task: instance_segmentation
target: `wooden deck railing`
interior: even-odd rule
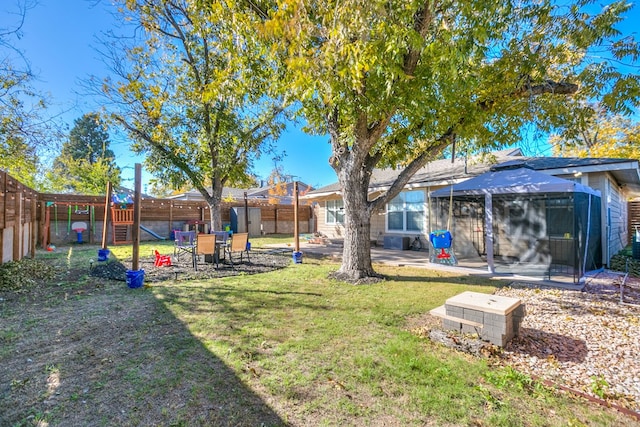
[[[134,211],[133,209],[129,209],[111,208],[112,216],[112,220],[114,224],[123,225],[129,225],[133,224],[133,216]]]

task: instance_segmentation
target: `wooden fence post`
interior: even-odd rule
[[[37,242],[37,235],[36,231],[37,227],[37,216],[36,211],[37,207],[37,203],[36,199],[37,197],[36,192],[30,191],[31,196],[30,223],[29,229],[30,237],[30,244],[29,250],[31,258],[35,258],[35,253]]]
[[[299,235],[298,212],[298,181],[294,181],[294,186],[294,233],[295,251],[298,252],[300,251]]]
[[[16,182],[15,188],[16,190],[14,194],[15,200],[15,209],[13,241],[13,260],[16,261],[21,259],[23,254],[23,231],[22,216],[23,218],[24,201],[22,192],[20,191],[19,184]]]
[[[133,224],[132,228],[133,240],[133,251],[132,270],[135,271],[139,270],[139,257],[140,235],[141,200],[141,163],[135,163],[135,186],[134,201]]]
[[[101,246],[103,250],[107,248],[107,243],[108,225],[110,210],[110,206],[112,191],[112,183],[109,181],[107,184],[105,202],[104,213],[103,226]]]

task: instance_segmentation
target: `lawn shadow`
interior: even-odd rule
[[[216,315],[225,314],[229,323],[240,325],[246,322],[251,322],[255,317],[257,311],[280,310],[284,307],[304,308],[311,310],[329,310],[329,306],[319,303],[323,294],[315,292],[303,292],[286,290],[256,289],[223,285],[218,282],[207,284],[180,282],[180,286],[169,285],[158,287],[166,299],[179,306],[181,310],[186,310],[192,313],[205,314],[209,312]],[[191,298],[180,297],[186,292],[190,292]]]
[[[36,416],[52,425],[144,425],[287,426],[286,422],[229,367],[211,351],[148,288],[130,289],[121,281],[94,282],[92,291],[70,298],[51,293],[41,304],[17,303],[3,319],[3,327],[20,331],[0,357],[0,425],[21,425]]]

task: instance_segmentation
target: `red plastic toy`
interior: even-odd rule
[[[172,265],[170,256],[168,255],[161,255],[156,249],[155,252],[155,259],[154,266],[158,267],[165,266],[170,266]]]

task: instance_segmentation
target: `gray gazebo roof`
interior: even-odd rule
[[[453,185],[453,196],[466,195],[507,194],[565,193],[581,192],[600,196],[600,192],[578,183],[539,172],[526,168],[519,168],[487,172],[463,182]],[[431,197],[449,197],[451,193],[451,187],[445,187],[431,193]]]

